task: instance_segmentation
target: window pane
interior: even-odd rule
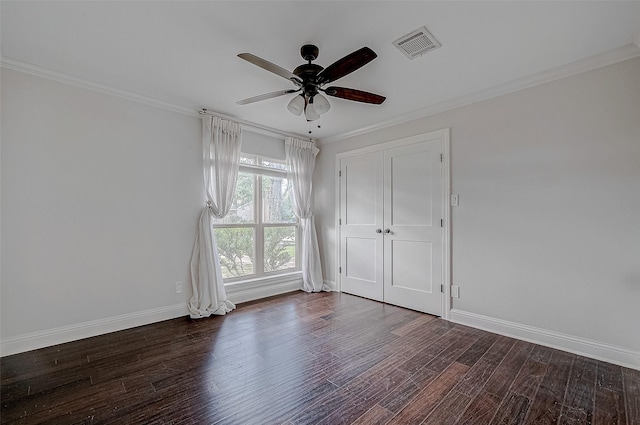
[[[262,159],[261,164],[263,167],[280,170],[286,171],[287,167],[285,163],[281,162],[273,161]]]
[[[222,219],[214,219],[214,223],[219,224],[223,223],[226,224],[255,223],[255,218],[254,207],[255,203],[254,199],[255,175],[250,173],[239,172],[237,184],[231,208],[228,214]]]
[[[264,223],[294,223],[298,221],[294,215],[290,181],[283,177],[275,177],[263,175],[262,193],[263,211],[262,217]]]
[[[222,271],[223,278],[227,278],[254,274],[255,241],[254,228],[214,228],[214,232],[218,249]]]
[[[254,156],[248,156],[242,155],[240,158],[240,164],[250,164],[255,165],[256,163],[256,157]]]
[[[282,227],[264,227],[264,271],[267,272],[295,268],[296,264],[296,226],[284,226]]]

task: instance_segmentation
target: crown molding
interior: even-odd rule
[[[0,56],[0,67],[4,68],[73,86],[113,96],[165,110],[171,111],[190,116],[201,117],[203,109],[195,110],[133,93],[100,84],[65,73],[38,65],[26,62],[13,58],[4,56]],[[212,110],[208,110],[211,114],[220,116],[231,120],[244,121],[245,126],[243,131],[272,136],[276,135],[284,138],[287,135],[281,131],[265,126],[253,123]],[[300,135],[292,134],[290,135],[305,140],[310,138]]]
[[[319,146],[379,130],[423,118],[454,109],[532,87],[599,68],[634,58],[640,57],[640,46],[632,43],[609,51],[549,70],[541,72],[484,90],[480,91],[431,106],[366,127],[317,140]]]
[[[26,62],[10,57],[2,56],[0,60],[2,68],[8,69],[59,82],[69,85],[98,92],[143,104],[157,108],[171,111],[186,115],[200,117],[198,111],[188,108],[176,105],[149,97],[136,94],[126,91],[117,89],[45,67],[31,63]]]
[[[443,112],[528,88],[592,70],[633,58],[640,57],[640,19],[635,42],[597,55],[549,70],[538,73],[484,90],[424,108],[362,128],[315,140],[318,146],[339,141],[430,116]],[[0,56],[0,67],[20,72],[125,99],[157,108],[171,111],[186,115],[200,117],[199,111],[148,97],[117,89],[45,67],[5,56]]]

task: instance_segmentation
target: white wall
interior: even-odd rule
[[[29,348],[29,341],[41,346],[43,335],[52,330],[77,337],[84,334],[73,331],[84,326],[95,334],[103,320],[135,323],[131,316],[148,314],[141,322],[186,314],[186,302],[190,296],[189,262],[199,214],[203,205],[200,119],[10,70],[2,69],[2,218],[1,333],[4,353]],[[184,282],[184,293],[175,294],[175,281]]]
[[[640,59],[633,59],[425,118],[321,146],[314,182],[317,227],[319,232],[325,279],[335,281],[335,157],[337,153],[443,128],[451,128],[452,193],[460,194],[460,206],[452,208],[452,284],[461,286],[461,299],[454,299],[454,310],[484,318],[560,334],[612,348],[619,348],[639,364],[640,333]]]

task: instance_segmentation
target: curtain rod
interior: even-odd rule
[[[296,139],[314,141],[312,138],[301,136],[296,134],[283,132],[269,127],[260,125],[255,123],[230,116],[216,112],[211,111],[205,108],[204,108],[197,112],[201,115],[209,115],[237,122],[245,126],[253,128],[259,130],[264,133],[268,133],[272,135],[282,136],[287,137],[291,137]]]

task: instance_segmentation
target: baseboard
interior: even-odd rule
[[[178,317],[189,315],[187,302],[179,304],[151,309],[62,327],[24,334],[2,340],[0,344],[0,356],[6,356],[68,342],[149,324]],[[302,287],[302,280],[298,272],[284,277],[280,276],[251,282],[246,282],[226,286],[228,299],[236,304],[298,290]]]
[[[55,345],[108,333],[113,332],[188,315],[187,303],[182,303],[174,305],[156,308],[102,319],[25,334],[3,340],[0,344],[0,355],[5,356]]]
[[[323,282],[326,286],[330,288],[331,291],[337,291],[336,283],[335,281],[323,280]]]
[[[534,327],[455,309],[452,309],[450,319],[453,322],[503,335],[584,356],[630,368],[640,370],[640,352],[637,352],[591,340]]]

